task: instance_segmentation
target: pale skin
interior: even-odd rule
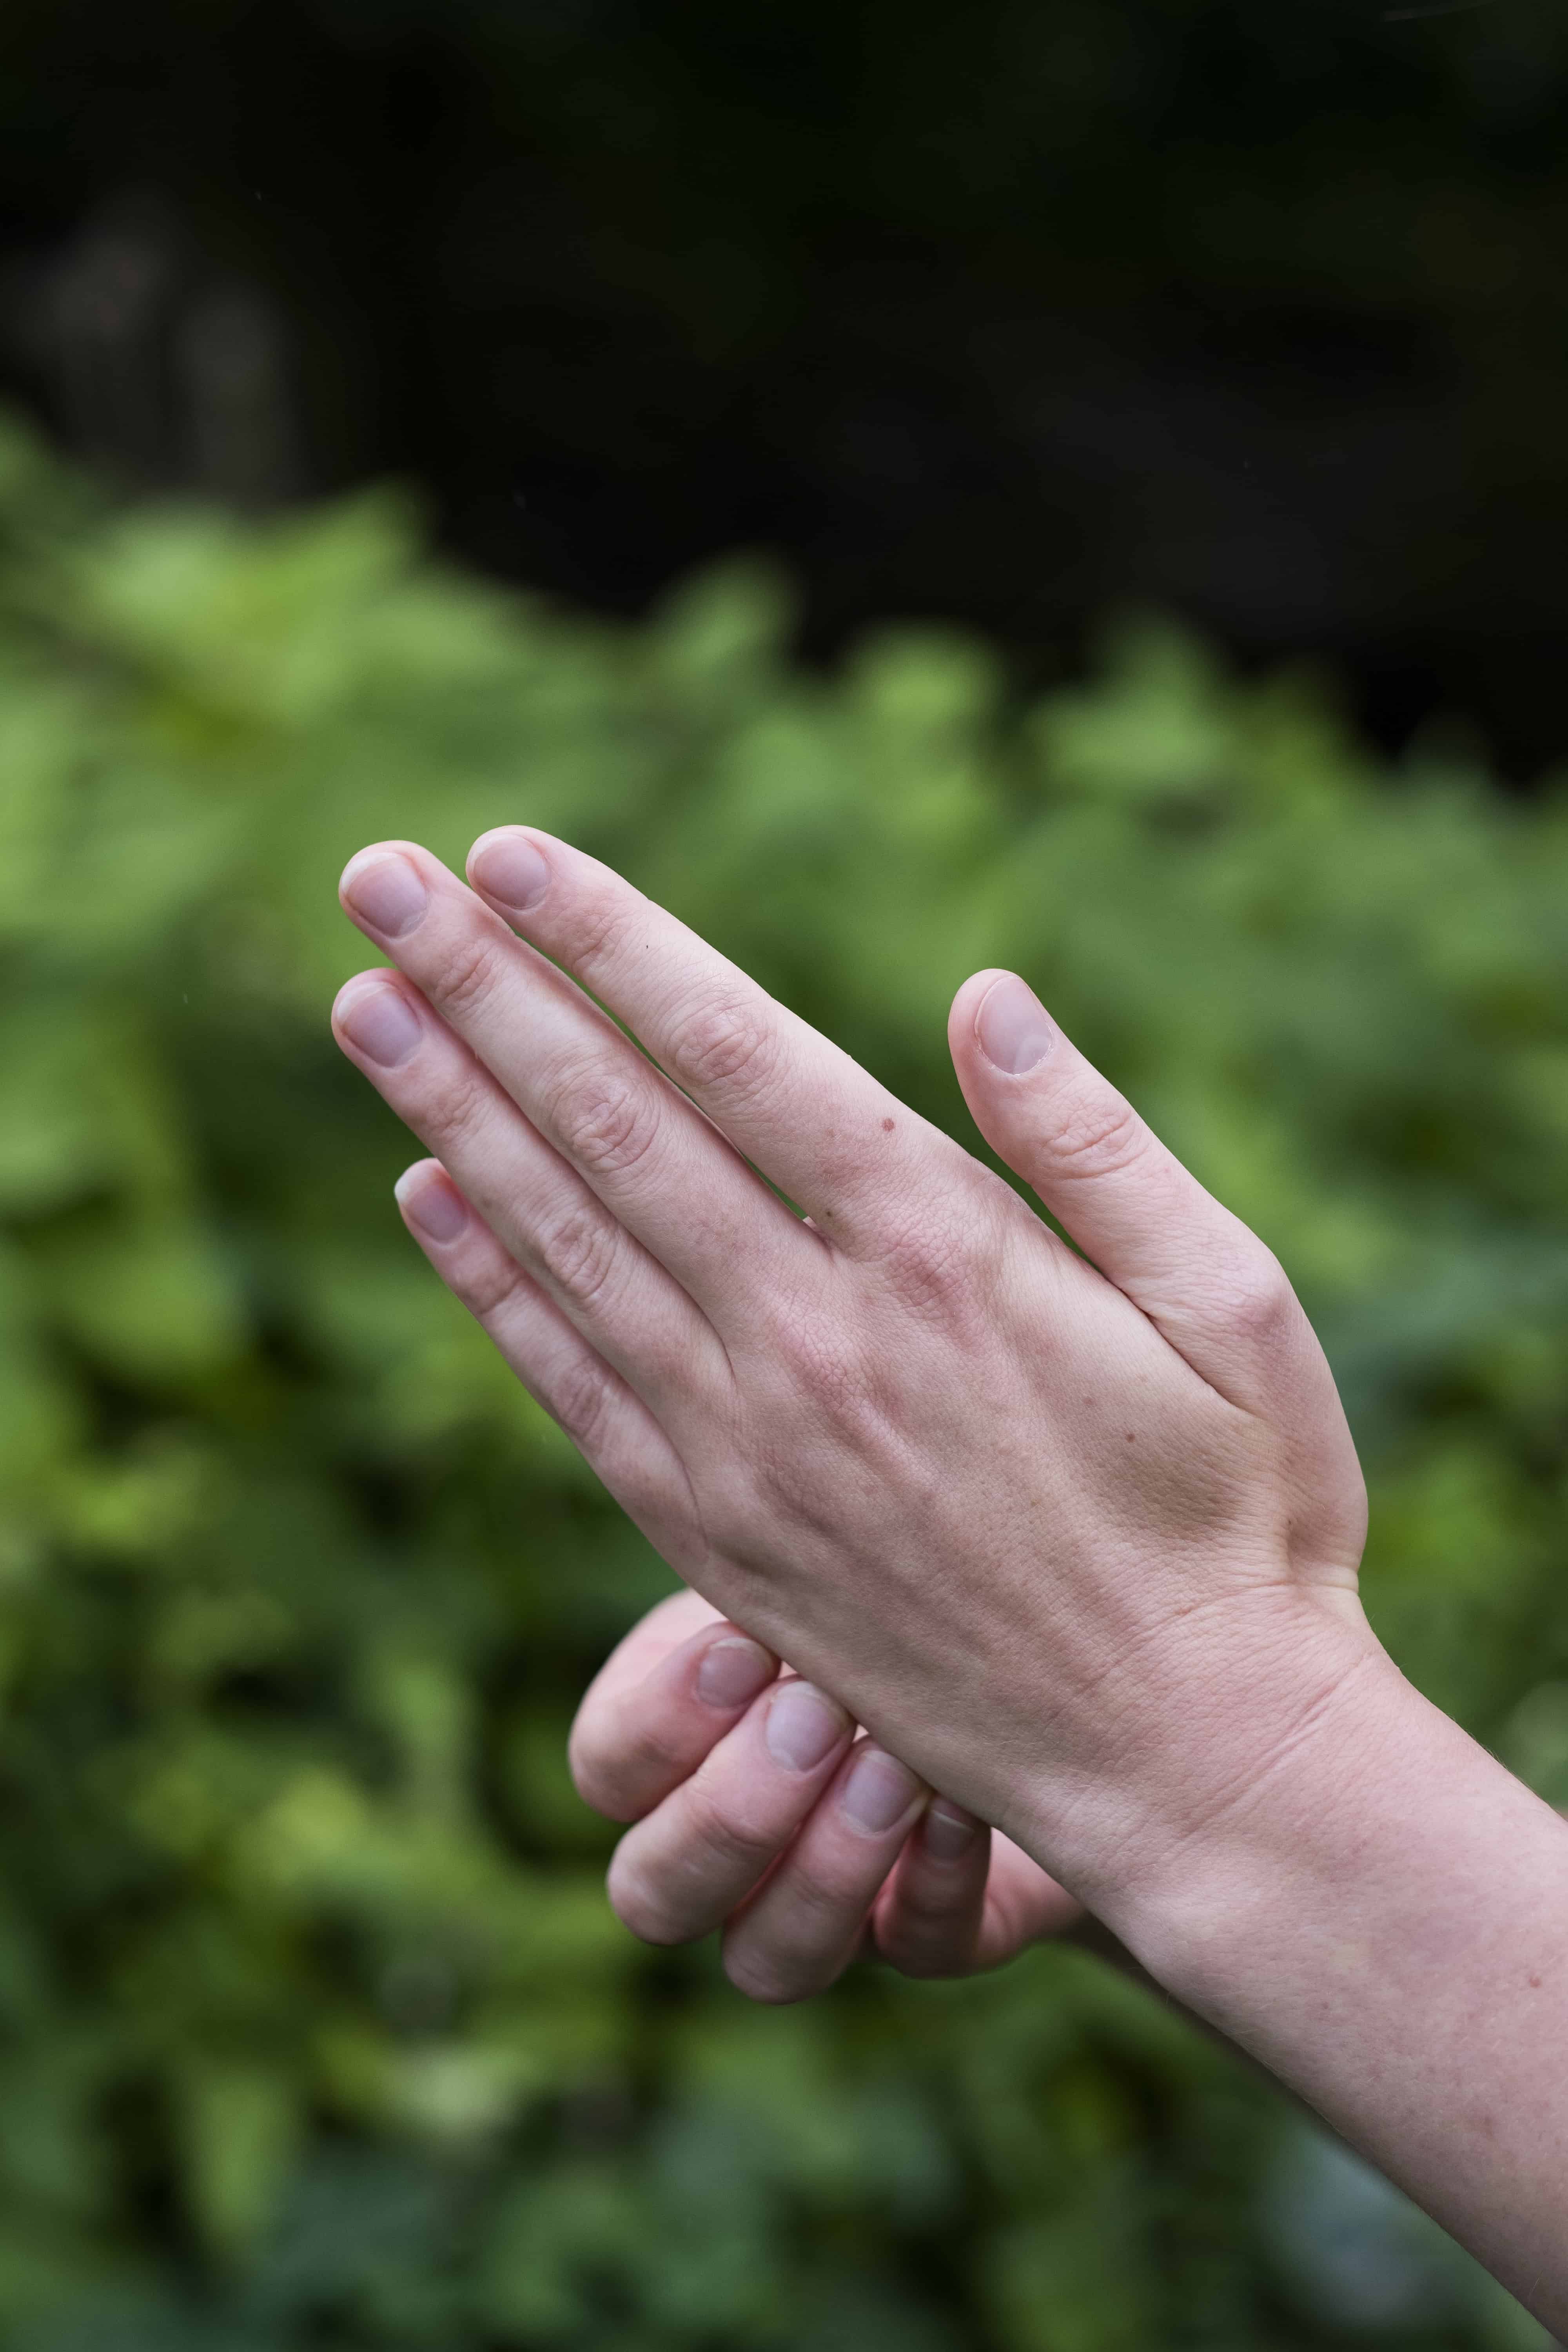
[[[1079,1245],[1077,1255],[1008,1187],[627,883],[565,842],[508,826],[475,844],[467,887],[415,844],[378,844],[350,862],[343,906],[398,969],[351,981],[333,1010],[338,1041],[431,1151],[399,1184],[404,1219],[438,1272],[688,1586],[623,1643],[583,1706],[573,1760],[588,1800],[633,1823],[611,1867],[611,1899],[637,1933],[670,1942],[724,1926],[726,1966],[742,1990],[777,2000],[821,1990],[866,1943],[915,1974],[979,1968],[1087,1919],[1169,1994],[1278,2075],[1436,2215],[1557,2334],[1568,2334],[1568,1827],[1408,1685],[1371,1633],[1355,1591],[1366,1511],[1361,1474],[1326,1362],[1276,1260],[1185,1172],[1010,973],[980,972],[956,996],[949,1043],[976,1125]]]

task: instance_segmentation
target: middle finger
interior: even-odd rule
[[[793,1287],[826,1247],[758,1178],[721,1134],[567,977],[511,932],[474,893],[417,845],[389,842],[358,853],[345,870],[341,887],[345,911],[389,955],[504,1087],[530,1121],[573,1165],[613,1213],[723,1329],[748,1295],[771,1299],[784,1280]]]

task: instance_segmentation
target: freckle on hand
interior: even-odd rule
[[[889,1117],[884,1117],[881,1122],[883,1132],[892,1132],[894,1126],[894,1119]]]

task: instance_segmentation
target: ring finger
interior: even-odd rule
[[[694,1302],[538,1133],[477,1058],[398,975],[369,972],[348,982],[333,1005],[333,1029],[341,1045],[394,1109],[433,1151],[508,1251],[536,1278],[602,1357],[616,1369],[666,1426],[729,1391],[730,1372],[722,1344]]]
[[[725,1930],[724,1968],[732,1983],[753,1999],[776,2002],[802,1999],[829,1987],[858,1953],[869,1911],[931,1792],[906,1766],[868,1739],[862,1739],[847,1757],[835,1780],[780,1864]]]

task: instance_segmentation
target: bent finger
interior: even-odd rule
[[[584,1693],[584,1704],[598,1691],[609,1703],[647,1676],[665,1658],[705,1627],[721,1622],[722,1612],[691,1588],[683,1587],[653,1604],[619,1640]]]
[[[779,1661],[772,1652],[710,1611],[710,1621],[633,1680],[602,1673],[583,1700],[569,1738],[569,1760],[574,1783],[585,1802],[610,1819],[629,1822],[642,1819],[691,1775],[777,1675]]]
[[[942,1798],[932,1801],[906,1845],[874,1913],[874,1942],[877,1954],[899,1971],[915,1978],[963,1975],[974,1969],[990,1868],[991,1832],[973,1815]]]
[[[843,1707],[813,1685],[791,1675],[777,1682],[711,1749],[701,1766],[623,1837],[610,1865],[608,1889],[612,1906],[624,1924],[646,1941],[662,1945],[689,1941],[715,1928],[757,1886],[792,1842],[849,1744],[854,1726]]]
[[[870,1908],[928,1799],[929,1789],[912,1771],[874,1742],[864,1738],[854,1748],[790,1848],[751,1901],[726,1925],[723,1964],[731,1981],[752,1999],[771,2002],[794,2001],[827,1989],[858,1954]]]
[[[1000,1832],[974,1834],[965,1843],[956,1829],[931,1843],[918,1835],[912,1838],[877,1906],[874,1923],[877,1951],[904,1973],[918,1976],[965,1975],[997,1969],[1034,1941],[1064,1933],[1083,1917],[1083,1907],[1020,1848]],[[943,1799],[942,1807],[963,1822],[973,1821]]]

